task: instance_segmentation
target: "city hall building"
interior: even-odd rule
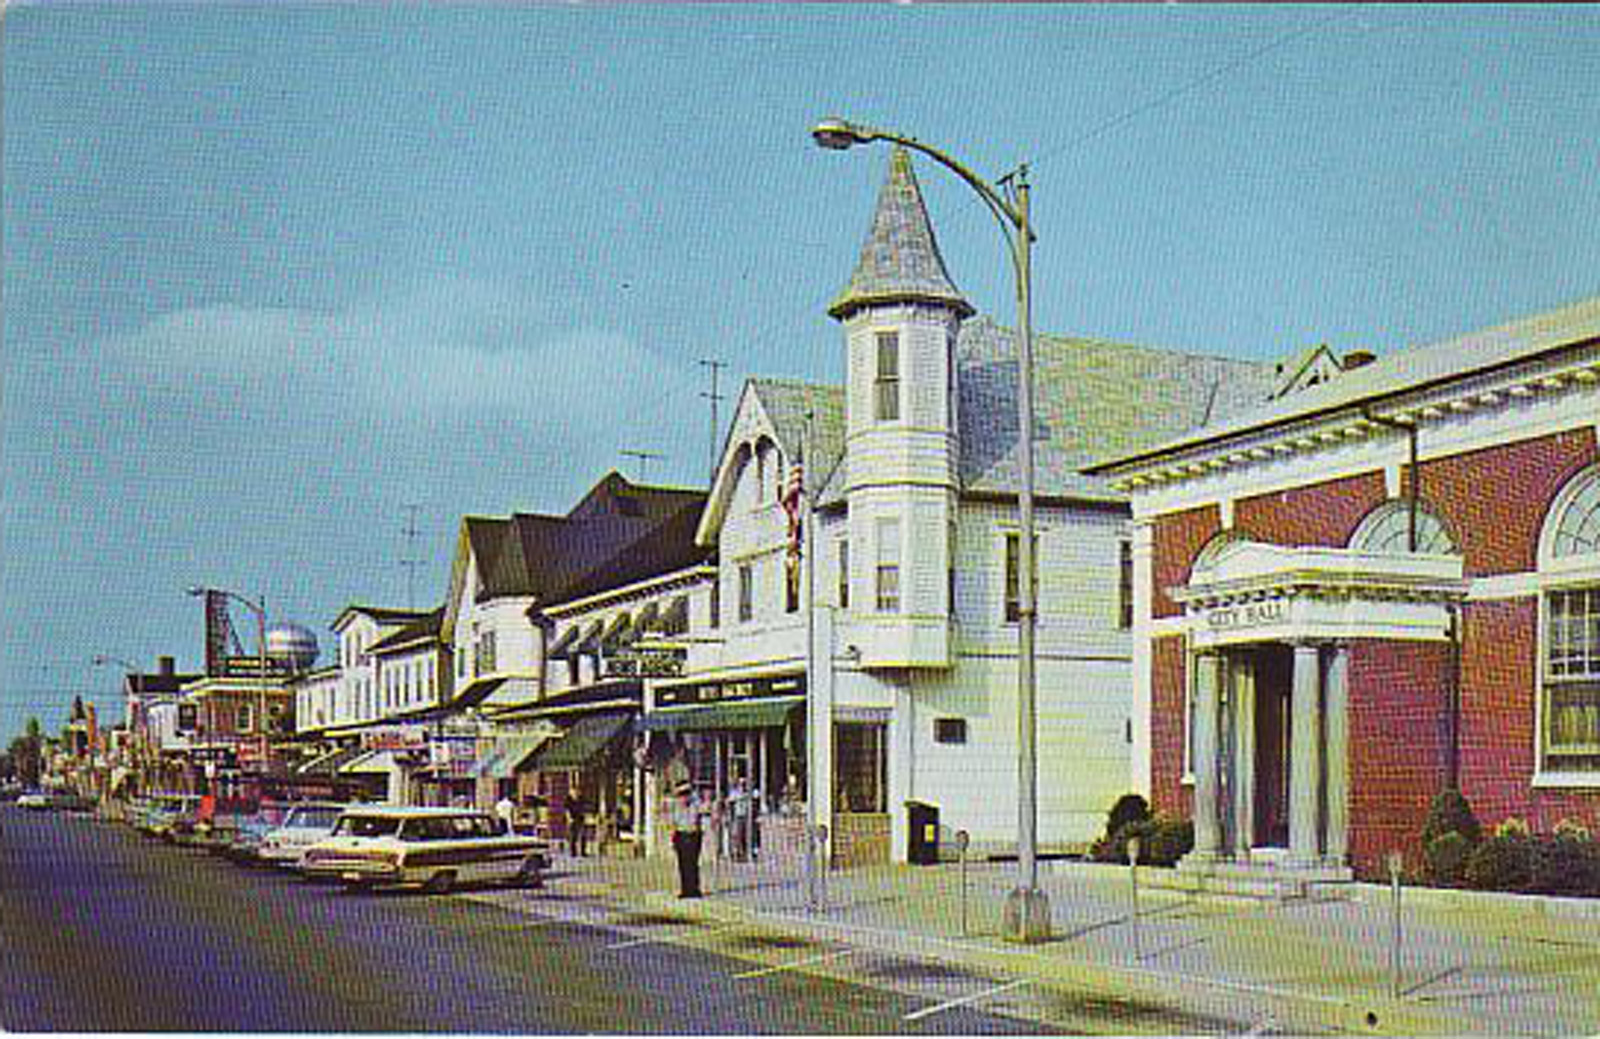
[[[1197,845],[1183,868],[1223,878],[1239,874],[1290,881],[1377,875],[1391,850],[1416,863],[1427,806],[1440,789],[1457,785],[1486,825],[1514,816],[1542,832],[1569,818],[1600,825],[1600,298],[1380,360],[1354,355],[1257,409],[1092,468],[1131,494],[1134,513],[1134,777],[1159,811],[1193,817]]]

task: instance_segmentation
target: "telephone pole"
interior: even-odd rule
[[[415,610],[415,584],[416,570],[422,561],[415,554],[416,540],[419,532],[417,526],[418,504],[408,503],[401,507],[407,513],[407,519],[401,533],[406,538],[406,546],[399,563],[407,571],[407,610]]]

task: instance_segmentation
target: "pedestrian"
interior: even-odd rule
[[[677,860],[679,879],[679,898],[702,898],[700,878],[700,858],[703,836],[701,817],[698,806],[695,802],[692,785],[685,783],[678,788],[672,807],[672,844]]]
[[[567,818],[567,835],[569,856],[584,857],[587,838],[586,825],[586,813],[587,807],[578,793],[571,793],[565,801],[565,807]]]
[[[729,809],[731,817],[730,850],[732,860],[742,862],[748,859],[751,849],[750,839],[751,835],[752,807],[751,794],[744,780],[740,778],[735,781],[729,796]]]
[[[514,827],[516,807],[515,803],[507,793],[496,804],[494,809],[496,817],[502,821],[506,833],[514,832]]]

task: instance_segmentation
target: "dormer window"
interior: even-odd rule
[[[879,422],[896,421],[900,418],[900,353],[899,336],[897,332],[889,331],[876,333],[876,371],[874,383],[874,417]]]

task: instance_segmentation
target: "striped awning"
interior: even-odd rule
[[[540,749],[529,762],[529,767],[538,771],[565,771],[585,768],[599,759],[630,731],[634,715],[630,712],[607,712],[587,715],[579,718],[559,737]]]
[[[478,765],[475,771],[477,775],[497,779],[511,779],[538,749],[550,740],[551,734],[497,738],[494,751]]]
[[[568,655],[572,650],[577,640],[581,625],[573,624],[567,627],[550,646],[547,652],[547,656],[554,657],[560,657]]]
[[[652,600],[642,607],[635,622],[635,629],[641,633],[652,631],[659,622],[660,614],[659,601]]]
[[[601,643],[604,648],[609,650],[617,647],[621,640],[632,631],[632,619],[628,613],[618,613],[605,629],[601,637]]]
[[[368,752],[358,746],[337,749],[314,758],[296,767],[293,771],[296,776],[331,776],[337,773],[341,768]]]
[[[575,652],[586,653],[593,653],[598,651],[600,638],[603,630],[603,622],[597,620],[586,629],[578,644],[575,648]]]

